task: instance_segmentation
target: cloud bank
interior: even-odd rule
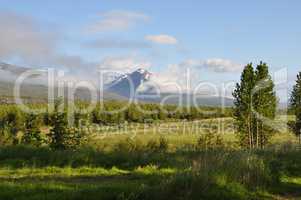
[[[122,56],[111,55],[103,58],[100,62],[88,62],[80,56],[66,54],[60,52],[58,48],[64,36],[53,32],[46,31],[43,27],[48,27],[44,24],[42,25],[32,18],[14,13],[0,12],[0,25],[1,29],[0,36],[0,60],[17,60],[31,67],[40,66],[54,67],[65,70],[69,76],[73,77],[77,80],[86,79],[86,80],[97,79],[97,69],[101,70],[118,71],[124,73],[133,71],[139,68],[150,69],[153,63],[138,56],[140,52],[133,55],[128,56],[129,52]],[[201,70],[208,70],[217,73],[231,73],[238,72],[242,69],[242,65],[227,59],[214,58],[205,60],[199,59],[189,59],[177,64],[171,64],[167,66],[154,75],[154,79],[159,83],[174,82],[184,85],[185,81],[186,69],[191,71],[191,79],[194,83],[200,81]],[[159,35],[149,35],[145,36],[144,40],[131,40],[120,38],[100,38],[94,37],[94,40],[85,45],[92,48],[99,49],[114,49],[136,50],[152,48],[154,44],[171,45],[176,45],[179,43],[177,39],[171,35],[161,34]],[[126,30],[140,23],[147,22],[149,17],[141,13],[126,11],[109,11],[100,15],[100,19],[90,27],[94,32],[115,31]]]
[[[178,90],[178,88],[182,88],[182,92],[189,92],[189,89],[187,87],[187,83],[191,88],[195,88],[202,80],[203,74],[202,70],[208,70],[218,74],[227,73],[239,73],[243,69],[243,65],[242,65],[230,60],[218,58],[214,58],[212,59],[208,59],[204,60],[198,59],[189,59],[177,64],[172,64],[168,65],[165,69],[160,72],[153,75],[151,80],[161,87],[161,90],[167,92],[173,91],[173,92]],[[208,94],[210,94],[210,88],[207,88],[205,91],[203,87],[202,89]]]
[[[134,56],[110,56],[112,57],[107,57],[102,60],[99,66],[99,69],[102,70],[120,71],[125,72],[129,72],[135,70],[139,68],[148,69],[151,67],[151,63],[142,59],[135,58]]]
[[[16,57],[31,61],[32,60],[36,60],[36,58],[43,58],[47,55],[52,54],[56,46],[56,41],[57,39],[55,34],[42,31],[38,24],[31,18],[27,16],[18,15],[14,13],[6,12],[0,12],[0,25],[1,29],[0,34],[0,58],[5,59],[16,58]]]
[[[235,72],[239,72],[243,69],[243,65],[227,59],[215,58],[211,59],[202,60],[194,59],[190,59],[186,60],[179,64],[175,65],[172,65],[176,68],[178,67],[182,68],[197,69],[206,69],[219,73]]]
[[[51,32],[44,29],[43,26],[31,17],[18,14],[11,12],[0,12],[0,25],[1,29],[0,34],[0,60],[16,60],[29,66],[35,68],[42,66],[47,67],[53,67],[59,69],[65,69],[73,73],[82,74],[83,71],[90,71],[86,69],[89,69],[96,66],[96,64],[85,61],[81,56],[67,55],[58,51],[58,47],[63,37],[62,35],[55,32]]]

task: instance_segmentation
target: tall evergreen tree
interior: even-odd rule
[[[272,80],[269,74],[268,67],[265,63],[261,62],[257,67],[255,73],[252,64],[248,64],[244,69],[242,73],[240,83],[237,83],[236,87],[233,93],[235,99],[234,104],[234,117],[236,122],[236,126],[238,130],[241,145],[250,148],[263,148],[268,142],[273,132],[270,122],[275,117],[277,100],[274,90],[274,85]]]
[[[252,64],[253,63],[249,63],[244,69],[242,73],[240,83],[237,83],[233,95],[235,99],[234,104],[234,117],[236,122],[236,126],[238,129],[240,142],[242,146],[253,148],[254,146],[253,141],[252,120],[253,122],[252,107],[252,91],[254,87],[254,75],[255,77],[254,70]]]
[[[86,132],[79,124],[78,120],[75,120],[76,124],[75,125],[77,126],[69,127],[68,124],[67,113],[62,103],[62,99],[57,99],[55,102],[55,107],[54,111],[51,115],[50,125],[52,126],[49,136],[50,140],[50,147],[53,149],[75,149],[86,142]],[[76,115],[75,118],[77,118]]]
[[[276,95],[274,91],[274,84],[269,73],[268,67],[266,63],[260,62],[256,69],[255,74],[255,87],[253,91],[253,112],[255,116],[254,119],[254,135],[256,138],[255,143],[257,148],[259,147],[263,148],[269,141],[272,135],[273,131],[269,120],[274,120],[276,112],[277,100]]]
[[[299,143],[301,143],[301,72],[298,73],[296,83],[293,87],[293,88],[290,99],[290,109],[292,110],[296,117],[296,121],[292,124],[292,129],[295,134],[299,137]]]
[[[57,99],[55,102],[55,108],[53,113],[52,113],[50,122],[52,127],[50,131],[49,138],[50,136],[50,147],[54,149],[66,149],[66,138],[68,133],[67,130],[68,121],[67,120],[67,116],[65,112],[60,110],[60,106],[62,105],[62,101],[61,99]]]

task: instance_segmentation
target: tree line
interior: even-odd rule
[[[22,112],[20,108],[16,105],[0,105],[0,145],[6,145],[27,144],[38,146],[45,143],[54,149],[60,149],[73,148],[85,142],[85,134],[79,125],[93,124],[104,125],[122,124],[127,122],[132,123],[151,123],[158,120],[162,121],[171,120],[193,120],[223,117],[233,117],[235,120],[235,125],[237,129],[237,136],[242,147],[250,149],[259,148],[265,148],[273,135],[278,130],[274,130],[273,121],[275,119],[277,106],[277,100],[275,92],[275,86],[266,63],[260,62],[255,68],[252,63],[245,66],[242,72],[240,82],[236,84],[233,94],[234,100],[234,108],[203,107],[179,107],[175,105],[163,105],[146,103],[132,104],[126,106],[127,102],[115,101],[110,101],[99,104],[90,112],[84,114],[79,110],[84,109],[88,106],[85,102],[76,102],[77,108],[81,108],[73,114],[73,122],[71,127],[68,121],[68,112],[67,108],[60,99],[56,100],[53,112],[47,111],[40,114],[29,113]],[[290,112],[296,116],[296,120],[288,123],[292,131],[298,136],[301,143],[301,71],[297,76],[297,81],[293,88],[290,99]],[[47,108],[48,104],[33,104],[28,106],[33,109],[38,108]],[[50,132],[46,135],[41,133],[41,127],[48,127]],[[22,138],[18,137],[21,132]]]
[[[204,107],[200,108],[192,107],[178,107],[175,105],[167,105],[163,106],[158,104],[131,104],[127,107],[125,102],[115,101],[110,101],[99,104],[90,112],[84,113],[80,111],[88,107],[87,103],[83,102],[77,102],[77,110],[73,114],[73,122],[70,127],[68,119],[68,106],[60,99],[55,100],[54,111],[37,114],[29,112],[24,112],[16,105],[6,104],[8,105],[0,105],[0,144],[5,145],[28,144],[28,145],[39,146],[43,144],[47,144],[54,149],[59,149],[74,148],[85,142],[85,133],[81,127],[83,125],[95,124],[102,125],[110,125],[126,123],[151,123],[158,120],[162,121],[171,120],[181,120],[183,119],[192,120],[221,117],[230,117],[232,112],[231,108],[224,109],[212,107]],[[47,104],[33,104],[28,106],[33,110],[49,107]],[[44,127],[49,128],[47,135],[40,130]]]

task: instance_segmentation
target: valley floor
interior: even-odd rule
[[[19,146],[12,148],[0,148],[0,199],[29,200],[56,199],[60,200],[87,199],[160,199],[213,199],[301,199],[301,165],[300,150],[293,148],[289,149],[258,151],[250,152],[239,150],[198,150],[170,152],[142,150],[125,151],[125,149],[119,149],[109,153],[105,153],[90,149],[83,149],[76,151],[52,151],[42,148],[37,149]]]
[[[129,134],[115,134],[115,130],[107,131],[108,135],[103,135],[101,131],[95,135],[94,139],[87,146],[77,150],[60,150],[54,151],[45,146],[38,148],[23,146],[14,146],[0,147],[0,199],[11,200],[72,200],[77,199],[98,200],[117,199],[124,200],[157,199],[161,200],[170,199],[182,200],[191,199],[229,199],[233,200],[238,199],[275,199],[301,199],[301,149],[294,137],[288,133],[277,134],[273,139],[272,144],[264,150],[256,150],[252,151],[239,149],[231,129],[231,119],[224,119],[206,120],[201,122],[205,128],[221,120],[227,131],[220,134],[222,139],[222,144],[210,143],[214,146],[204,146],[198,142],[200,134],[183,134],[183,130],[187,130],[187,125],[196,122],[186,122],[185,128],[182,122],[169,122],[170,126],[179,125],[177,131],[173,131],[169,134],[162,134],[167,130],[164,128],[158,129],[157,125],[147,125],[147,131],[140,125],[134,125],[135,133],[128,129]],[[211,127],[214,132],[219,131],[218,126]],[[154,134],[150,133],[155,130]]]

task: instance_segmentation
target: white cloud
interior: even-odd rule
[[[2,59],[19,58],[29,60],[35,60],[39,59],[42,60],[46,56],[53,53],[56,43],[56,38],[55,34],[44,31],[42,31],[40,26],[31,18],[27,16],[19,15],[9,12],[0,12],[0,29],[1,27],[0,36],[0,58]]]
[[[129,72],[135,70],[139,68],[147,69],[151,67],[151,63],[147,61],[140,59],[138,59],[133,56],[118,56],[114,57],[107,57],[103,59],[99,66],[99,69],[116,71]]]
[[[218,58],[212,58],[214,59],[200,60],[194,59],[190,59],[186,60],[179,64],[177,65],[182,68],[199,69],[207,69],[218,73],[233,72],[239,72],[242,70],[243,66],[243,65],[240,64],[232,61],[230,60]]]
[[[0,12],[0,25],[1,29],[0,34],[0,61],[3,60],[10,63],[10,61],[14,59],[28,67],[35,68],[42,66],[45,67],[53,67],[57,69],[63,69],[69,76],[73,76],[79,79],[93,79],[97,78],[97,69],[99,65],[93,62],[88,62],[81,57],[59,52],[57,48],[64,37],[64,36],[55,32],[51,32],[48,24],[41,24],[31,17],[10,12]],[[114,69],[124,69],[129,70],[137,68],[148,68],[150,63],[136,58],[135,56],[131,56],[127,57],[108,57],[101,62],[101,65]],[[113,42],[113,44],[105,43],[103,45],[108,47],[117,48],[131,48],[137,46],[143,47],[144,45],[148,46],[147,42],[142,41],[142,43],[137,42],[133,44],[131,41],[123,41],[119,42]],[[119,15],[123,15],[127,19],[137,19],[146,20],[145,16],[134,13],[119,13]],[[2,69],[0,75],[1,80],[4,77],[11,79],[11,77],[7,76]],[[108,18],[115,13],[106,14],[107,19]],[[43,29],[47,26],[47,30]]]
[[[142,13],[136,12],[127,11],[115,10],[116,11],[111,11],[100,14],[101,19],[92,25],[90,26],[89,30],[92,32],[116,31],[126,30],[127,29],[135,25],[139,22],[144,22],[149,20],[148,16]]]
[[[76,56],[59,53],[57,48],[63,36],[54,32],[47,31],[43,29],[45,27],[32,18],[28,16],[10,12],[0,12],[0,61],[3,60],[8,61],[16,59],[21,63],[33,68],[37,68],[38,66],[53,67],[60,69],[65,69],[73,73],[80,73],[82,76],[82,71],[86,71],[92,67],[95,67],[95,63],[90,63],[83,60],[80,56]],[[48,29],[50,30],[48,23],[47,25]]]
[[[243,66],[243,65],[236,63],[230,60],[221,59],[217,58],[213,59],[209,59],[205,61],[204,62],[203,64],[206,68],[214,70],[216,72],[240,72],[242,70]]]
[[[174,45],[178,43],[177,39],[175,37],[168,35],[160,34],[162,35],[151,35],[145,36],[145,39],[152,42],[159,44],[161,44]]]
[[[193,89],[200,83],[202,83],[202,78],[205,77],[201,75],[204,74],[201,70],[208,70],[212,71],[216,73],[223,73],[230,72],[228,73],[240,72],[242,69],[242,65],[232,61],[224,59],[219,59],[215,58],[215,59],[200,60],[194,59],[189,59],[182,62],[178,64],[171,64],[167,66],[167,68],[159,73],[155,73],[152,77],[151,81],[152,81],[160,85],[161,91],[168,92],[172,92],[177,91],[180,87],[182,92],[189,92],[189,88]],[[212,95],[211,88],[202,87],[200,92],[208,95]],[[212,82],[213,86],[215,84],[217,83]],[[216,84],[217,88],[221,85],[217,85]],[[190,86],[187,88],[187,84]]]

